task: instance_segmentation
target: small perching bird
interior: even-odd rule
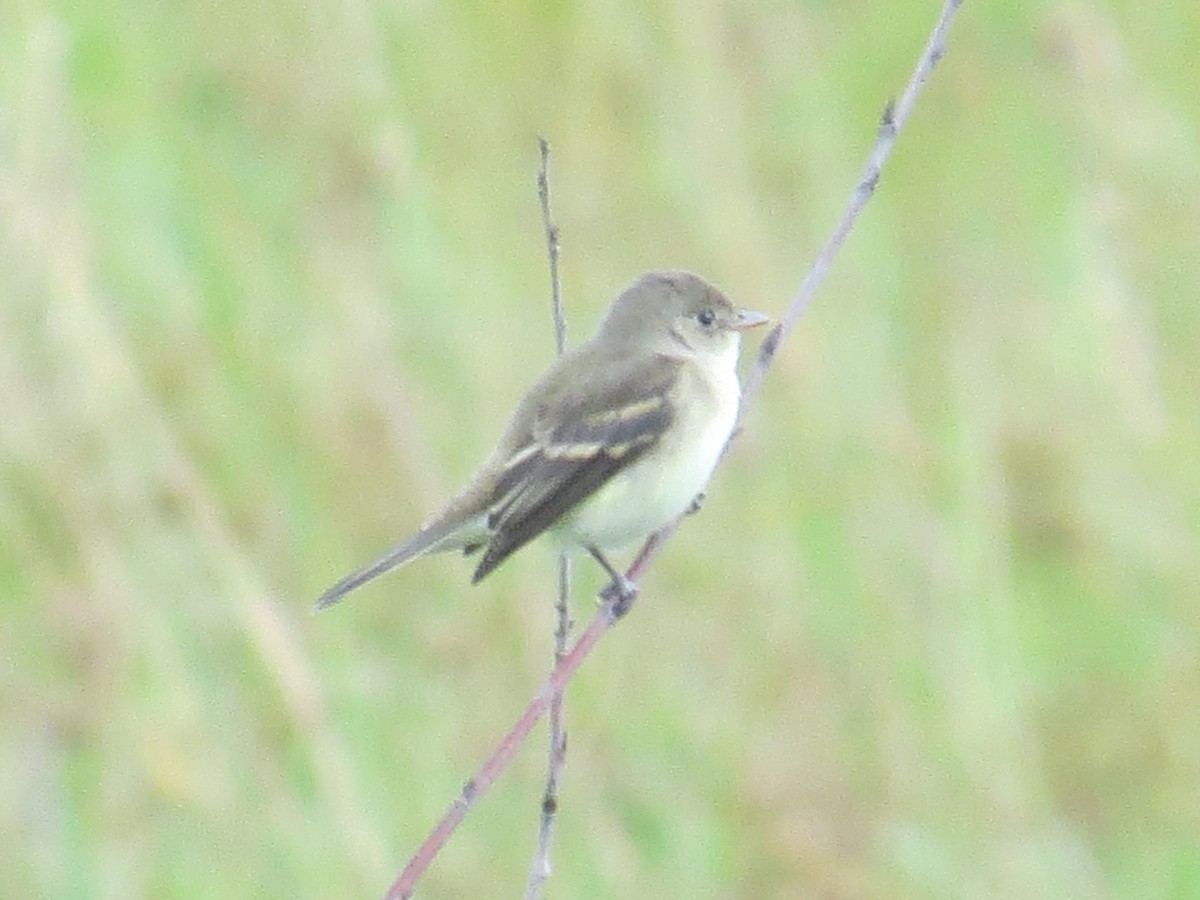
[[[559,358],[521,399],[496,449],[462,491],[413,535],[375,562],[343,578],[318,598],[317,609],[328,607],[364,583],[425,553],[449,550],[483,551],[472,578],[476,583],[542,531],[552,531],[565,546],[584,548],[599,561],[623,593],[628,586],[602,553],[641,540],[681,515],[703,490],[734,427],[740,399],[737,365],[741,331],[767,322],[763,314],[735,308],[720,291],[696,275],[678,270],[646,273],[615,299],[592,339]]]

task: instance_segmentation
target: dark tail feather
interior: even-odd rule
[[[377,561],[346,576],[322,594],[315,603],[314,611],[320,611],[339,602],[344,596],[369,581],[409,561],[431,549],[434,545],[448,536],[454,528],[443,524],[439,527],[435,525],[418,533],[408,540],[398,545]]]

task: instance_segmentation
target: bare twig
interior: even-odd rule
[[[756,393],[781,341],[789,334],[807,307],[858,216],[873,194],[880,178],[883,166],[893,148],[897,135],[907,120],[918,94],[945,52],[947,34],[953,15],[964,0],[945,0],[941,13],[922,54],[898,102],[889,100],[883,111],[873,147],[865,163],[858,182],[836,227],[814,261],[784,314],[762,343],[756,363],[748,376],[743,390],[742,413],[749,399]]]
[[[963,0],[945,0],[938,21],[899,101],[886,105],[874,144],[841,219],[816,259],[778,324],[766,337],[744,387],[739,421],[750,399],[755,395],[779,347],[804,312],[855,221],[874,192],[884,164],[920,90],[945,51],[945,42],[950,22]],[[474,803],[507,764],[526,735],[603,635],[629,608],[631,599],[614,593],[606,597],[587,628],[528,705],[519,719],[415,854],[386,895],[389,900],[409,897],[416,881]],[[679,523],[678,519],[650,537],[625,575],[635,585]]]
[[[938,20],[899,101],[889,101],[883,110],[873,146],[841,218],[815,259],[784,314],[762,342],[756,361],[745,381],[738,417],[739,427],[749,402],[757,392],[778,348],[803,314],[862,210],[873,195],[885,163],[922,87],[945,52],[945,43],[951,19],[964,0],[945,0]],[[678,519],[651,537],[624,575],[635,584],[679,523]],[[741,430],[736,425],[723,454]]]
[[[561,689],[554,692],[549,709],[549,745],[546,782],[540,809],[538,839],[527,882],[526,900],[539,900],[543,885],[550,873],[550,848],[558,805],[558,784],[566,753],[567,737],[563,721],[563,693]],[[539,138],[540,163],[537,178],[537,186],[546,241],[551,281],[552,308],[557,352],[560,357],[565,352],[566,328],[559,274],[559,234],[551,213],[549,189],[549,145],[545,138]],[[569,616],[570,580],[571,566],[569,556],[564,553],[559,556],[554,660],[556,669],[562,664],[572,623]]]
[[[559,231],[552,218],[550,205],[549,182],[549,145],[545,138],[539,137],[540,164],[537,176],[537,187],[547,248],[551,285],[552,310],[557,354],[561,356],[565,352],[566,342],[566,324],[561,295],[559,268]]]
[[[385,900],[404,900],[410,896],[417,881],[457,826],[508,763],[533,726],[547,710],[555,693],[561,691],[604,634],[619,617],[615,601],[605,601],[598,609],[590,624],[534,696],[518,720],[472,779],[465,784],[460,794],[413,856],[385,895]]]
[[[558,782],[565,760],[567,745],[567,734],[562,722],[562,713],[564,689],[559,688],[552,696],[549,711],[549,754],[546,784],[540,810],[538,840],[527,883],[526,900],[537,900],[541,895],[543,885],[551,871],[549,852],[555,819],[558,809]],[[571,566],[569,556],[562,554],[559,558],[559,599],[556,608],[558,626],[555,635],[555,670],[561,665],[567,653],[567,643],[571,626],[568,608]]]

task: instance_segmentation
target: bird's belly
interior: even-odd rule
[[[722,413],[701,424],[686,423],[671,439],[611,479],[573,513],[560,529],[563,538],[570,542],[605,549],[616,549],[641,540],[681,515],[704,489],[732,430],[737,409],[736,394],[733,401],[724,403]]]

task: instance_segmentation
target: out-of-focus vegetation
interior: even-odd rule
[[[554,557],[539,544],[473,590],[461,559],[422,560],[316,618],[308,610],[320,590],[418,524],[488,451],[511,404],[554,353],[534,180],[537,134],[549,138],[572,340],[583,339],[612,294],[648,267],[691,267],[745,305],[779,312],[844,204],[886,98],[903,84],[934,20],[937,3],[376,3],[52,4],[18,0],[0,14],[0,878],[9,897],[342,897],[378,895],[548,670]],[[944,59],[833,273],[771,374],[735,450],[646,583],[640,604],[590,659],[568,695],[570,745],[549,897],[1192,898],[1200,888],[1200,4],[1049,1],[965,4]],[[433,866],[422,897],[518,897],[533,847],[545,755],[533,741]],[[599,573],[578,566],[577,618],[587,618]]]

